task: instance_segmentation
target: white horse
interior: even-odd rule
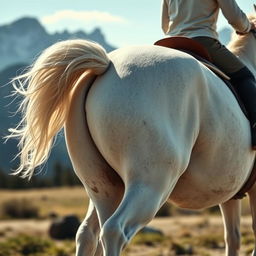
[[[20,82],[15,89],[25,97],[22,106],[24,117],[20,125],[12,131],[11,137],[20,137],[21,163],[16,173],[31,177],[35,168],[47,159],[54,136],[64,125],[67,147],[76,173],[82,182],[90,198],[90,203],[88,212],[77,233],[77,256],[91,256],[96,255],[117,256],[138,230],[151,221],[161,206],[168,201],[180,207],[191,209],[201,209],[220,204],[225,227],[226,256],[238,256],[239,242],[240,200],[230,200],[239,190],[248,178],[254,161],[255,153],[251,151],[249,122],[245,117],[233,95],[224,83],[206,67],[188,54],[175,50],[157,46],[136,46],[122,48],[107,54],[103,48],[95,43],[83,40],[71,40],[58,43],[46,49],[28,72],[18,78]],[[229,47],[249,68],[256,76],[256,40],[251,33],[233,39]],[[249,192],[253,222],[253,229],[256,235],[256,184]]]

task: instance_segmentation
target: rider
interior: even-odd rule
[[[231,78],[231,82],[246,107],[249,117],[251,126],[252,146],[253,150],[256,150],[256,83],[254,75],[251,72],[237,57],[218,41],[218,35],[216,31],[216,25],[218,14],[220,9],[228,21],[239,34],[244,34],[248,33],[252,30],[256,29],[256,23],[250,22],[247,17],[238,6],[235,0],[163,0],[162,9],[162,28],[165,34],[172,36],[183,36],[192,38],[206,47],[212,59],[213,63],[223,71]]]

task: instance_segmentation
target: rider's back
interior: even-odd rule
[[[163,31],[167,34],[171,36],[178,36],[195,37],[204,36],[214,38],[218,37],[216,30],[216,24],[219,12],[220,8],[224,15],[230,24],[238,31],[247,31],[250,29],[250,25],[246,16],[240,9],[237,5],[235,1],[231,0],[186,0],[163,0],[162,25]]]

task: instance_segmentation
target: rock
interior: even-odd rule
[[[49,212],[48,217],[52,219],[57,219],[59,217],[58,214],[52,211],[53,212]]]
[[[78,228],[80,224],[80,222],[78,218],[74,215],[67,215],[69,216],[62,217],[52,221],[52,224],[50,225],[49,232],[50,237],[54,239],[60,239],[58,240],[67,239],[74,239]]]
[[[155,234],[164,235],[164,234],[161,230],[151,227],[147,226],[145,227],[139,232],[141,233],[145,234],[143,233],[148,233]]]

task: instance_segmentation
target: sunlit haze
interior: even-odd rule
[[[0,0],[1,6],[0,25],[7,24],[17,19],[26,16],[37,17],[50,33],[67,29],[71,31],[82,30],[86,32],[90,32],[97,27],[101,28],[108,42],[116,46],[122,46],[132,44],[150,44],[163,36],[160,25],[160,20],[161,0],[151,1],[153,0],[130,0],[126,1],[114,0],[107,1],[103,0],[75,0],[65,0],[61,1],[51,0],[12,0],[6,1]],[[254,1],[250,0],[237,0],[238,4],[245,13],[249,13],[253,11],[253,5]],[[220,29],[228,25],[224,18],[220,15],[218,27]]]

